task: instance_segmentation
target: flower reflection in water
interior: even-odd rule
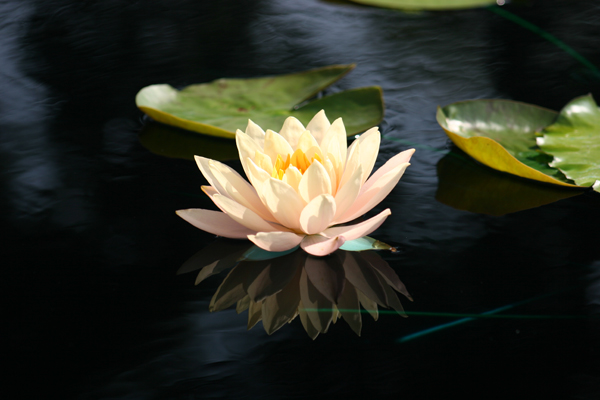
[[[332,324],[342,317],[357,335],[361,334],[362,322],[361,305],[376,321],[378,317],[378,306],[390,308],[405,317],[397,292],[412,300],[404,285],[390,266],[375,251],[353,252],[339,250],[325,257],[311,256],[300,249],[289,252],[273,253],[260,250],[248,242],[242,243],[226,240],[219,240],[195,255],[180,268],[179,274],[200,269],[196,284],[213,275],[233,267],[214,294],[209,306],[210,311],[221,311],[235,304],[238,314],[248,309],[248,330],[262,320],[265,331],[270,335],[299,316],[303,327],[313,340],[321,333],[326,333]]]

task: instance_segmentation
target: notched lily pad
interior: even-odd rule
[[[563,108],[554,123],[548,126],[541,131],[542,136],[537,138],[537,143],[542,150],[553,157],[550,166],[557,168],[569,178],[573,180],[580,186],[593,186],[596,191],[600,191],[600,111],[591,94],[574,99]]]
[[[260,126],[276,130],[280,128],[287,117],[293,115],[306,125],[318,110],[325,109],[329,120],[343,117],[348,136],[362,132],[380,122],[383,117],[384,108],[381,87],[369,87],[349,90],[333,94],[305,104],[303,103],[350,72],[356,65],[335,65],[303,72],[279,76],[245,79],[219,79],[209,83],[191,85],[179,91],[166,84],[152,85],[144,88],[136,95],[136,105],[145,113],[158,122],[209,135],[234,139],[236,129],[244,129],[249,118]]]
[[[536,132],[551,124],[556,118],[558,114],[554,111],[529,104],[506,100],[494,99],[496,100],[477,100],[458,102],[438,109],[437,120],[455,145],[481,163],[497,170],[530,179],[570,187],[578,187],[559,170],[548,165],[552,158],[539,150],[536,143]]]
[[[372,6],[387,8],[410,10],[444,10],[461,9],[482,7],[496,4],[496,0],[350,0],[354,2]]]

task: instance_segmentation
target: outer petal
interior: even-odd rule
[[[327,194],[323,194],[316,197],[305,206],[300,216],[300,225],[303,231],[310,235],[320,233],[328,227],[333,219],[336,211],[336,205],[333,196]]]
[[[411,164],[407,163],[404,163],[387,173],[378,180],[374,182],[368,190],[362,190],[358,197],[350,209],[338,220],[335,222],[340,223],[350,221],[362,215],[370,210],[378,204],[388,195],[398,182],[406,169]]]
[[[324,256],[332,253],[341,247],[346,240],[343,236],[330,238],[318,235],[305,236],[300,245],[302,249],[308,253],[317,256]]]
[[[309,130],[318,143],[321,143],[322,140],[330,126],[331,125],[325,114],[324,110],[321,110],[314,116],[305,129]]]
[[[338,190],[346,184],[346,183],[354,173],[360,164],[360,155],[361,151],[359,141],[355,140],[348,149],[348,155],[346,164],[344,167],[343,173],[341,179],[338,184]],[[361,178],[361,186],[362,184],[362,176]]]
[[[343,123],[342,118],[338,118],[330,126],[321,143],[321,148],[324,154],[331,153],[335,158],[336,162],[341,163],[342,166],[345,165],[346,159],[347,140],[346,131]]]
[[[263,202],[279,223],[289,228],[300,231],[300,222],[299,224],[300,215],[305,204],[299,195],[287,184],[275,178],[270,178],[263,183],[261,194],[259,193]]]
[[[276,252],[289,250],[300,244],[305,235],[300,235],[290,232],[260,232],[255,235],[248,235],[248,239],[264,250]]]
[[[274,226],[249,209],[230,199],[220,194],[211,195],[211,198],[216,205],[224,212],[235,221],[240,224],[255,232],[269,232],[285,230],[286,228]]]
[[[260,147],[264,147],[265,133],[262,128],[255,123],[251,120],[249,118],[247,127],[245,133],[257,143]]]
[[[300,181],[298,188],[298,192],[302,199],[307,203],[316,197],[322,194],[331,194],[332,192],[331,182],[326,169],[321,163],[315,160],[305,172]]]
[[[277,155],[281,155],[284,161],[285,161],[287,155],[292,155],[293,151],[291,147],[284,137],[275,132],[271,130],[267,130],[265,138],[264,153],[268,155],[273,163],[274,163],[277,158]]]
[[[236,132],[236,144],[238,149],[239,157],[245,172],[249,179],[250,179],[248,172],[247,162],[248,158],[253,160],[257,151],[262,152],[263,150],[262,146],[260,146],[249,136],[243,132],[238,129]]]
[[[259,215],[262,219],[269,220],[273,220],[273,217],[262,203],[254,188],[234,170],[228,166],[215,160],[208,160],[208,167],[216,180],[225,192],[220,191],[221,194],[226,196]]]
[[[415,149],[410,149],[402,152],[396,155],[390,159],[375,172],[365,183],[362,190],[368,190],[371,186],[374,183],[387,173],[396,168],[400,165],[409,162],[411,158],[415,151]]]
[[[360,164],[352,175],[347,181],[346,184],[339,189],[335,196],[336,206],[336,213],[333,224],[337,223],[337,220],[353,205],[361,190],[362,167]]]
[[[390,209],[386,209],[377,215],[363,222],[353,225],[338,227],[334,227],[327,229],[322,233],[328,237],[333,237],[342,236],[347,240],[354,240],[369,234],[379,227],[391,213]]]
[[[363,167],[363,174],[362,183],[364,183],[370,174],[375,164],[380,146],[381,137],[377,127],[373,127],[363,134],[357,139],[360,144],[360,162]]]
[[[247,174],[250,181],[256,190],[260,198],[260,194],[263,182],[270,178],[272,176],[261,168],[251,159],[246,159],[247,170]]]
[[[289,116],[285,121],[282,128],[279,133],[283,137],[284,137],[294,150],[297,146],[300,135],[305,131],[305,127],[303,125],[299,120],[294,117]]]
[[[244,226],[234,221],[233,219],[222,212],[202,209],[182,209],[175,212],[182,218],[194,226],[209,233],[220,236],[237,239],[244,239],[257,232],[251,230]]]

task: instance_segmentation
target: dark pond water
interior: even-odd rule
[[[1,223],[5,294],[4,355],[11,398],[109,399],[308,398],[362,397],[367,398],[529,398],[600,399],[600,324],[600,196],[596,193],[566,192],[496,173],[473,162],[453,146],[435,120],[435,107],[466,99],[503,98],[533,103],[557,110],[573,98],[590,92],[600,98],[599,74],[550,41],[489,9],[448,12],[406,13],[325,1],[211,1],[173,0],[79,2],[68,0],[15,0],[0,2],[0,81]],[[406,148],[417,148],[410,167],[393,192],[377,209],[391,208],[393,213],[373,236],[398,246],[399,253],[379,253],[404,283],[415,302],[400,298],[409,318],[382,313],[377,323],[364,314],[361,338],[342,320],[311,341],[298,318],[269,337],[259,323],[247,332],[247,311],[238,315],[233,308],[209,314],[208,303],[225,275],[213,276],[195,287],[195,274],[175,274],[185,261],[215,240],[176,217],[175,209],[212,207],[199,188],[205,182],[193,162],[156,155],[139,144],[146,120],[134,105],[138,89],[159,82],[179,87],[223,77],[249,77],[293,72],[333,64],[358,63],[355,70],[324,93],[377,84],[384,89],[386,114],[380,126],[383,137],[378,164]],[[557,37],[594,65],[600,67],[600,6],[595,1],[550,1],[513,4],[503,8]],[[206,155],[230,144],[218,142],[200,148]],[[164,127],[150,126],[167,135],[186,135]]]

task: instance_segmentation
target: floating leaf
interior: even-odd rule
[[[538,151],[534,133],[549,125],[555,120],[557,113],[547,109],[524,103],[497,99],[495,100],[477,100],[454,103],[438,109],[437,120],[454,144],[481,163],[498,170],[526,178],[564,186],[577,187],[558,170],[549,166],[550,156]]]
[[[383,104],[381,88],[373,87],[350,90],[327,96],[304,105],[300,105],[351,71],[355,65],[335,65],[303,72],[279,76],[245,79],[219,79],[209,83],[191,85],[179,91],[166,84],[152,85],[144,88],[136,95],[136,105],[145,113],[156,121],[205,134],[227,138],[234,138],[236,129],[244,129],[249,118],[260,126],[279,129],[288,116],[293,115],[306,125],[318,110],[325,109],[330,121],[342,117],[349,136],[363,131],[379,123],[383,117]]]
[[[494,4],[496,4],[496,0],[350,0],[354,2],[378,7],[411,10],[441,10],[460,9],[482,7]]]
[[[563,108],[555,122],[551,125],[544,128],[542,132],[543,136],[537,139],[537,143],[542,150],[554,158],[550,165],[562,171],[568,178],[574,180],[579,186],[594,186],[595,191],[600,191],[600,111],[591,94],[574,99]]]
[[[393,247],[383,242],[381,242],[373,238],[366,236],[360,238],[345,242],[340,248],[341,250],[352,251],[378,250],[392,250]]]
[[[563,199],[581,194],[584,191],[560,186],[542,184],[495,171],[474,161],[461,151],[457,150],[447,154],[437,163],[438,186],[435,198],[440,202],[456,209],[497,216],[537,207]]]

